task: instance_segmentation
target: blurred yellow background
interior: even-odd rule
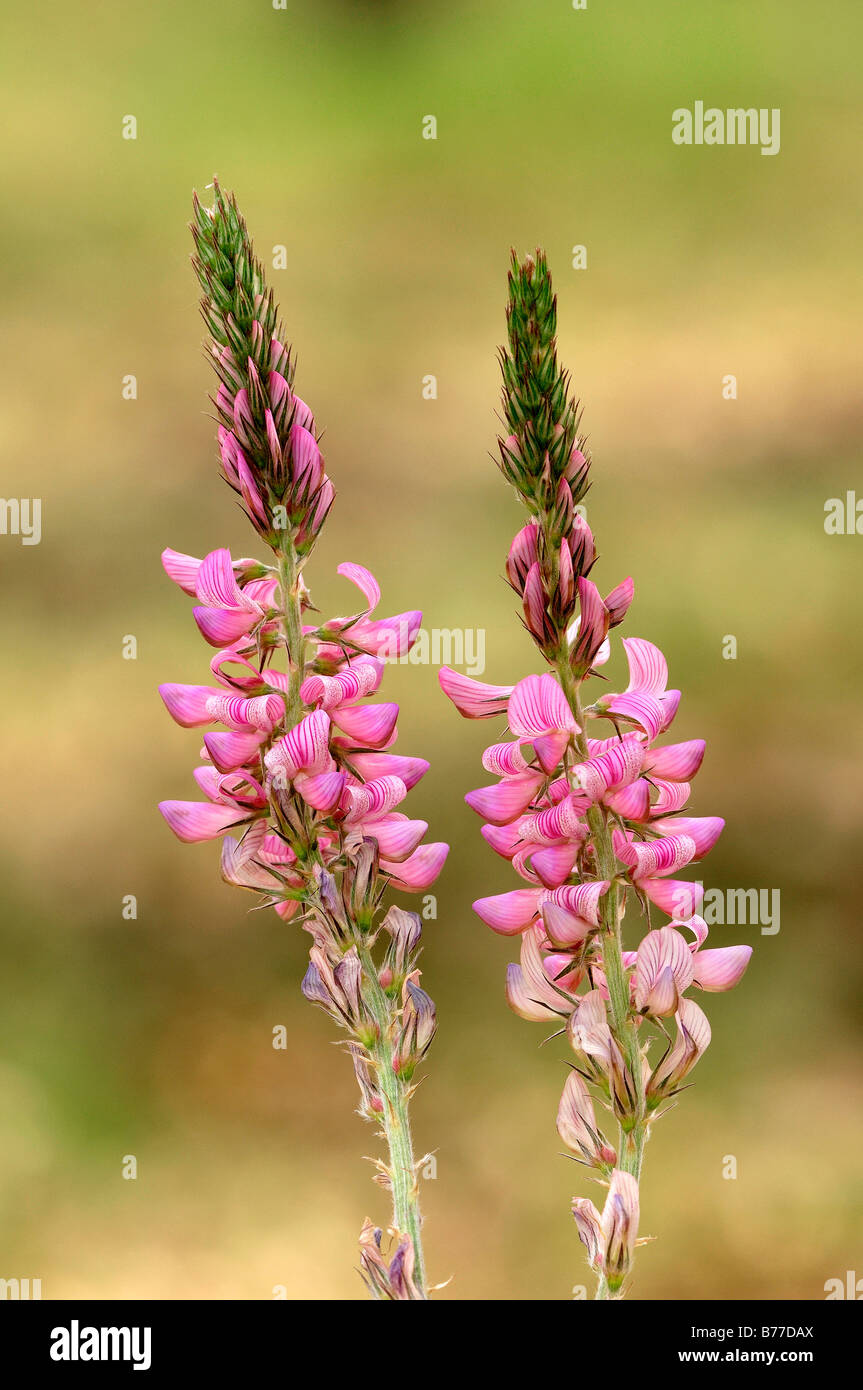
[[[218,178],[237,193],[264,262],[284,244],[289,264],[271,278],[298,355],[297,390],[313,406],[339,499],[307,576],[323,612],[346,611],[349,589],[334,573],[342,558],[369,565],[384,587],[383,613],[422,606],[427,627],[486,629],[488,680],[508,682],[539,668],[501,572],[520,513],[492,463],[508,250],[546,246],[559,295],[560,347],[584,404],[595,461],[587,512],[602,552],[595,576],[604,590],[633,573],[637,598],[624,631],[658,642],[685,697],[674,732],[709,739],[694,806],[729,823],[703,874],[709,886],[781,889],[781,931],[717,927],[713,945],[750,940],[755,959],[736,992],[707,999],[715,1040],[678,1108],[658,1126],[647,1153],[641,1230],[659,1238],[639,1255],[633,1298],[822,1298],[825,1280],[863,1269],[860,856],[860,537],[825,535],[824,502],[859,486],[861,7],[796,0],[624,3],[312,4],[216,0],[124,6],[86,0],[7,12],[3,50],[3,496],[42,497],[42,543],[0,536],[5,697],[0,1042],[0,1276],[42,1278],[44,1297],[192,1298],[361,1297],[355,1242],[364,1215],[386,1220],[387,1197],[370,1182],[374,1135],[353,1112],[356,1083],[329,1021],[300,997],[307,937],[219,882],[216,846],[181,847],[155,811],[158,799],[192,796],[197,735],[172,725],[155,691],[159,681],[206,681],[208,656],[185,600],[161,573],[160,549],[254,551],[253,537],[218,476],[188,231],[191,189]],[[516,885],[461,796],[486,780],[478,761],[491,727],[462,722],[440,694],[430,665],[388,671],[384,689],[403,704],[399,749],[433,761],[409,806],[453,845],[422,961],[441,1025],[414,1108],[418,1152],[436,1149],[439,1175],[424,1188],[429,1266],[450,1299],[564,1298],[588,1277],[568,1206],[591,1186],[562,1156],[553,1125],[566,1049],[506,1010],[502,974],[513,949],[473,917],[470,899]],[[701,98],[707,105],[781,108],[782,151],[673,146],[670,112]],[[289,1052],[272,1049],[274,1025],[288,1027]],[[137,921],[122,919],[123,895],[137,896]],[[438,377],[438,400],[422,399],[424,375]],[[138,1157],[137,1181],[121,1178],[126,1154]],[[121,398],[125,375],[137,376],[138,400]],[[587,246],[587,269],[572,269],[573,245]],[[738,400],[722,399],[727,373],[738,377]],[[125,636],[137,637],[138,660],[122,659]],[[722,1179],[725,1156],[737,1157],[738,1179]],[[421,138],[427,114],[437,117],[437,140]],[[721,656],[727,634],[738,638],[737,660]]]

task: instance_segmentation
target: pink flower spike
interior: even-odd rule
[[[506,825],[526,810],[544,779],[541,773],[533,772],[516,777],[505,778],[495,786],[476,789],[465,796],[466,803],[484,819],[496,825]]]
[[[390,875],[394,886],[409,891],[419,891],[430,886],[438,876],[449,853],[449,845],[437,842],[419,846],[404,862],[397,863],[381,858],[380,867]]]
[[[249,817],[235,808],[209,803],[167,800],[159,803],[159,810],[174,833],[182,842],[191,843],[209,840],[217,837],[230,827],[240,823]]]
[[[713,992],[725,991],[735,986],[742,977],[749,963],[753,950],[748,944],[700,951],[692,957],[694,974],[694,983],[703,990]]]
[[[180,587],[188,595],[195,596],[197,579],[202,562],[200,559],[166,548],[162,553],[161,557],[163,566],[168,577]]]
[[[342,706],[333,711],[333,718],[342,732],[358,744],[367,748],[381,748],[389,742],[395,730],[399,709],[398,705],[393,703],[382,703],[359,706]]]
[[[463,716],[472,719],[489,718],[506,713],[508,701],[515,687],[509,686],[497,686],[484,683],[463,675],[444,665],[438,673],[439,683],[443,691]]]
[[[543,889],[522,889],[477,900],[472,904],[474,912],[493,930],[503,935],[515,935],[525,930],[536,919],[540,900],[543,894]]]

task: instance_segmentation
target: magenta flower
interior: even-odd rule
[[[296,918],[313,939],[303,992],[346,1030],[365,1114],[381,1125],[390,1156],[380,1167],[393,1192],[394,1257],[386,1265],[366,1224],[361,1241],[363,1268],[373,1295],[402,1299],[426,1298],[417,1186],[407,1109],[413,1074],[436,1029],[434,1005],[419,983],[420,917],[393,906],[379,921],[384,890],[425,891],[439,875],[449,847],[423,841],[429,826],[398,809],[428,767],[426,760],[388,752],[397,738],[398,705],[373,699],[382,683],[385,660],[407,654],[418,637],[420,611],[373,619],[381,594],[372,573],[356,563],[342,563],[337,571],[359,588],[363,603],[357,612],[321,623],[308,621],[314,611],[303,571],[333,500],[310,410],[293,389],[294,363],[236,203],[215,185],[215,208],[195,207],[196,269],[204,292],[203,311],[219,385],[215,400],[222,473],[259,536],[272,551],[269,562],[234,558],[222,547],[199,559],[170,549],[162,557],[167,575],[194,600],[193,615],[202,637],[217,650],[210,663],[211,684],[164,684],[159,691],[171,717],[184,728],[207,728],[194,776],[205,801],[163,801],[159,808],[176,836],[187,843],[223,837],[221,872],[226,882],[255,893],[284,920]],[[373,953],[378,939],[389,943],[378,961]]]
[[[680,706],[680,690],[668,689],[668,664],[657,647],[642,638],[623,638],[630,679],[624,692],[591,694],[598,670],[611,658],[615,629],[627,615],[635,590],[627,577],[604,597],[591,577],[597,550],[582,508],[591,460],[579,430],[580,418],[555,354],[556,306],[543,254],[512,268],[508,309],[509,349],[502,353],[504,417],[510,432],[499,441],[500,467],[529,512],[505,560],[507,579],[521,601],[525,624],[550,670],[507,685],[484,684],[443,668],[439,683],[462,715],[469,718],[506,718],[511,739],[497,739],[483,754],[483,768],[499,780],[467,794],[466,803],[483,818],[482,835],[526,885],[475,901],[474,910],[494,932],[522,939],[520,961],[507,970],[507,1000],[520,1017],[564,1028],[577,1058],[557,1114],[559,1134],[575,1156],[611,1181],[602,1216],[590,1202],[576,1200],[573,1212],[603,1297],[619,1297],[632,1263],[639,1218],[638,1182],[645,1143],[661,1102],[674,1095],[711,1040],[706,1017],[688,992],[728,990],[742,977],[752,951],[746,944],[702,950],[706,935],[699,883],[683,875],[713,847],[723,828],[722,818],[689,814],[690,787],[704,757],[704,741],[664,742]],[[626,909],[644,929],[635,949],[623,947],[623,920]],[[617,1143],[609,1144],[597,1120],[597,1103],[612,1113]],[[671,920],[663,927],[652,920],[657,910]],[[672,1040],[661,1020],[674,1018]]]

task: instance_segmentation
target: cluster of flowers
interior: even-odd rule
[[[187,843],[223,837],[221,869],[226,882],[262,895],[261,905],[300,922],[313,937],[303,993],[345,1028],[361,1094],[361,1113],[379,1121],[390,1144],[390,1166],[381,1165],[394,1194],[394,1241],[401,1254],[391,1279],[363,1264],[377,1297],[425,1298],[413,1164],[406,1110],[412,1074],[435,1034],[435,1005],[419,984],[420,917],[395,906],[378,922],[382,896],[387,886],[418,893],[435,881],[449,850],[444,843],[421,843],[429,826],[398,809],[428,768],[426,760],[393,753],[399,709],[395,703],[375,701],[387,660],[402,657],[414,644],[422,619],[418,610],[376,619],[380,590],[372,574],[359,564],[343,563],[337,568],[363,595],[359,612],[320,623],[306,621],[314,610],[302,571],[333,500],[310,410],[293,390],[293,362],[237,205],[216,186],[215,207],[206,210],[195,200],[195,266],[204,291],[203,310],[220,384],[215,402],[223,474],[255,528],[273,551],[273,564],[234,558],[222,547],[200,559],[169,549],[161,557],[168,576],[196,601],[193,613],[200,633],[213,649],[210,685],[164,684],[159,690],[170,715],[184,728],[208,727],[194,777],[205,800],[161,802],[160,810],[176,836]],[[381,961],[371,954],[382,932],[387,943]]]
[[[576,1223],[605,1296],[619,1293],[638,1233],[638,1172],[649,1121],[660,1104],[674,1095],[711,1040],[707,1017],[686,990],[728,990],[743,975],[752,950],[746,945],[703,950],[707,932],[698,885],[673,876],[715,845],[724,821],[687,814],[690,786],[705,753],[703,740],[659,744],[677,713],[681,692],[668,689],[668,666],[659,648],[640,638],[623,639],[630,674],[627,690],[585,701],[584,686],[610,658],[609,630],[622,622],[633,598],[632,580],[626,580],[604,598],[588,576],[597,556],[593,535],[578,505],[588,487],[589,456],[577,435],[578,415],[555,357],[555,304],[543,256],[514,267],[510,282],[510,353],[504,353],[504,413],[513,432],[500,442],[502,470],[527,505],[532,518],[514,539],[506,564],[508,580],[522,600],[525,624],[555,674],[530,675],[513,686],[486,685],[444,667],[440,685],[465,718],[506,717],[513,740],[491,744],[482,765],[500,781],[469,793],[465,800],[483,819],[482,835],[528,886],[476,901],[473,908],[493,931],[521,938],[520,962],[508,969],[507,999],[524,1019],[562,1022],[577,1059],[564,1090],[558,1114],[558,1131],[571,1152],[611,1184],[602,1217],[590,1201],[575,1202]],[[627,896],[639,902],[649,928],[635,951],[622,949],[620,926]],[[676,1032],[655,1064],[648,1061],[643,1022],[674,1017]],[[589,1083],[619,1121],[618,1149],[608,1142],[598,1127]],[[610,737],[589,737],[587,721],[611,724]],[[664,926],[650,927],[651,905],[672,919]]]

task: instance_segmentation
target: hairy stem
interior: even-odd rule
[[[364,998],[378,1027],[378,1037],[370,1050],[377,1067],[377,1077],[383,1104],[382,1125],[389,1150],[390,1160],[388,1168],[392,1189],[394,1227],[410,1236],[415,1256],[415,1282],[423,1298],[427,1297],[421,1234],[421,1220],[418,1185],[408,1113],[409,1087],[395,1072],[395,1004],[380,986],[376,966],[368,947],[362,946],[359,951],[365,979]]]

